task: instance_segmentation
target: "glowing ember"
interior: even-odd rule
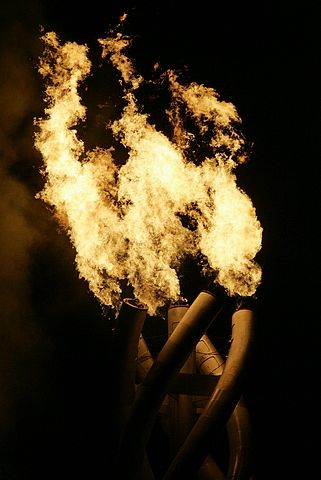
[[[112,134],[125,145],[129,153],[126,164],[119,169],[113,160],[112,151],[99,148],[87,153],[75,129],[80,120],[85,120],[85,108],[81,103],[78,87],[89,73],[91,66],[87,56],[87,47],[69,42],[62,46],[54,32],[42,36],[46,46],[39,68],[41,74],[48,78],[45,117],[36,121],[39,130],[35,137],[35,144],[41,153],[44,161],[45,188],[38,196],[52,206],[61,224],[65,227],[76,250],[76,261],[80,276],[87,280],[90,288],[103,304],[118,307],[121,296],[120,281],[125,280],[131,284],[137,299],[147,305],[151,315],[168,300],[175,301],[180,298],[180,286],[177,272],[186,255],[196,255],[199,251],[208,259],[209,268],[217,273],[216,279],[230,295],[253,295],[261,279],[261,269],[253,259],[261,247],[262,230],[249,197],[237,187],[233,169],[245,160],[243,138],[235,128],[240,122],[236,109],[231,103],[221,101],[216,91],[194,83],[183,87],[173,72],[166,72],[173,100],[167,115],[174,131],[172,141],[150,123],[147,115],[140,112],[134,92],[144,81],[123,51],[130,39],[117,33],[99,41],[103,48],[102,57],[108,57],[120,73],[126,105],[120,118],[111,125]],[[190,157],[191,143],[204,141],[211,152],[210,157],[195,165]],[[189,132],[184,125],[187,117],[193,121],[198,134]],[[183,216],[187,217],[194,228],[181,221]]]

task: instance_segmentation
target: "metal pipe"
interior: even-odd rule
[[[200,480],[226,480],[226,477],[220,468],[216,463],[213,458],[211,454],[209,454],[204,461],[198,471],[198,476],[196,477]]]
[[[224,361],[206,334],[204,334],[201,338],[196,347],[196,365],[199,372],[205,375],[221,376],[223,372]],[[208,454],[198,471],[198,480],[226,480],[226,477],[220,468],[214,460],[211,454]]]
[[[252,432],[249,413],[243,398],[241,398],[237,404],[227,424],[227,428],[230,454],[228,467],[227,480],[248,480],[253,473],[252,444]]]
[[[185,363],[190,353],[204,332],[221,311],[221,303],[217,295],[203,290],[193,302],[183,317],[181,321],[158,355],[155,361],[138,390],[129,419],[126,425],[118,461],[119,477],[123,480],[142,480],[142,461],[148,440],[160,407],[166,395],[169,384]]]
[[[244,374],[251,350],[253,340],[255,315],[252,310],[240,307],[232,316],[232,341],[228,357],[223,372],[213,393],[209,400],[207,405],[183,445],[174,459],[164,477],[164,480],[171,480],[184,478],[184,480],[195,478],[197,472],[207,456],[209,452],[209,448],[211,437],[213,430],[224,426],[227,422],[241,396],[241,391]]]
[[[207,335],[203,335],[196,347],[196,351],[195,360],[199,371],[204,374],[221,375],[224,362],[210,341]],[[153,363],[153,359],[145,340],[141,334],[139,339],[137,361],[137,377],[138,383],[141,383],[150,369]],[[198,473],[199,480],[225,480],[227,479],[210,454],[206,459],[203,463]],[[184,430],[184,439],[192,428],[191,415],[195,412],[190,412],[191,405],[188,402],[188,408],[183,408],[183,415],[182,412],[182,402],[177,406],[179,422]],[[189,307],[186,305],[177,305],[169,308],[168,313],[169,323],[173,325],[177,324],[186,312]],[[170,440],[176,436],[176,430],[177,419],[169,429],[168,423],[161,414],[160,419],[160,423]],[[176,414],[176,409],[168,414],[168,410],[172,410],[169,399],[172,395],[167,395],[162,405],[166,410],[166,418],[169,417],[169,423],[172,424],[171,416]],[[182,373],[185,367],[190,369],[189,363],[191,356],[184,365],[180,373]],[[177,394],[176,397],[184,397],[183,402],[183,407],[185,406],[186,396]],[[194,404],[192,395],[188,395],[190,403]],[[178,441],[175,438],[174,445],[176,446]],[[194,417],[193,424],[196,421]],[[171,327],[169,331],[171,334]]]
[[[153,356],[151,354],[148,346],[142,334],[141,333],[139,340],[138,347],[138,351],[136,363],[136,383],[139,384],[143,381],[154,362]],[[168,434],[168,428],[167,415],[165,419],[163,414],[159,416],[160,424],[164,431]],[[167,412],[168,408],[168,394],[164,400],[162,404],[162,408]]]
[[[184,398],[174,410],[171,407],[171,396],[169,393],[164,400],[162,406],[166,411],[165,419],[162,414],[160,417],[160,424],[170,439],[175,438],[174,442],[175,454],[177,449],[177,430],[179,430],[180,445],[182,443],[181,439],[185,439],[195,421],[194,414],[194,404],[192,395],[185,395],[178,394],[174,397]],[[203,336],[196,346],[197,355],[190,356],[179,373],[188,373],[195,370],[188,365],[193,360],[198,362],[198,368],[204,374],[220,375],[222,372],[222,366],[219,370],[215,362],[213,367],[213,355],[215,360],[217,356],[210,347],[211,343],[206,334]],[[153,363],[153,359],[142,333],[139,339],[137,361],[137,382],[141,383],[150,369]],[[198,473],[199,480],[225,480],[227,479],[213,459],[211,455],[207,456]],[[179,322],[188,309],[188,305],[176,305],[169,308],[168,313],[169,324],[173,326]],[[173,423],[171,419],[178,411],[178,419]],[[218,365],[224,363],[221,358]],[[173,329],[169,327],[169,335]],[[180,427],[175,428],[178,422]],[[178,400],[172,399],[176,404]],[[187,402],[187,408],[183,408]],[[185,372],[185,366],[188,371]],[[170,409],[170,414],[167,413]],[[168,423],[170,423],[170,429]]]
[[[237,404],[228,421],[226,426],[229,444],[229,461],[227,475],[227,480],[248,480],[252,472],[252,435],[249,414],[243,398],[241,398]],[[203,335],[196,348],[196,363],[199,371],[204,374],[217,375],[222,375],[225,362],[207,335]],[[213,478],[213,476],[208,476],[204,478]]]
[[[112,340],[112,356],[113,366],[111,382],[112,387],[111,408],[112,413],[111,424],[111,430],[113,441],[114,454],[116,455],[121,443],[121,437],[130,412],[130,409],[135,397],[136,358],[137,354],[139,337],[147,314],[147,307],[134,299],[125,298],[123,301],[117,317]]]
[[[190,431],[196,419],[195,416],[196,414],[192,396],[187,394],[169,395],[169,420],[170,430],[169,435],[171,456],[174,457],[174,456]],[[184,315],[188,309],[188,305],[174,305],[169,308],[167,317],[168,321],[168,335],[170,337]],[[194,348],[179,373],[184,373],[191,374],[195,373],[196,368],[195,361],[195,350]]]
[[[148,372],[153,364],[153,358],[150,352],[146,342],[142,334],[140,334],[138,346],[138,349],[136,365],[136,370],[137,380],[140,384],[146,376]]]
[[[205,333],[198,343],[196,347],[196,361],[197,369],[203,374],[208,375],[221,376],[223,372],[225,363],[222,357],[209,338]]]

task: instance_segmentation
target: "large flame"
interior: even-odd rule
[[[120,72],[126,105],[120,118],[110,126],[114,136],[125,145],[129,153],[127,162],[119,169],[114,161],[112,150],[99,148],[86,152],[75,128],[79,122],[84,120],[86,112],[79,95],[79,86],[89,73],[91,67],[86,46],[68,42],[62,46],[56,34],[51,32],[42,37],[46,47],[40,62],[39,72],[48,79],[46,93],[47,106],[44,118],[37,120],[38,129],[34,143],[41,153],[44,161],[45,188],[38,196],[52,207],[60,222],[65,227],[76,250],[76,261],[80,276],[87,280],[90,288],[103,304],[118,307],[121,296],[121,282],[126,281],[131,284],[137,298],[148,306],[149,313],[153,314],[169,300],[174,301],[180,299],[180,285],[177,271],[187,255],[195,255],[200,251],[207,259],[209,268],[216,272],[216,281],[222,285],[230,295],[253,296],[261,280],[261,269],[254,259],[261,246],[262,230],[250,198],[237,187],[234,168],[245,160],[243,136],[237,130],[240,119],[233,104],[221,101],[215,90],[193,83],[183,87],[174,72],[167,72],[167,81],[172,94],[172,103],[167,113],[173,128],[172,141],[150,123],[148,115],[140,112],[135,92],[144,81],[123,51],[131,41],[118,32],[100,40],[103,57],[107,57]],[[204,141],[212,154],[202,161],[194,162],[190,159],[191,144]],[[188,131],[185,126],[186,117],[194,122],[195,132]]]

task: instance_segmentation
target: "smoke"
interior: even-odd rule
[[[37,17],[36,12],[37,2],[29,2],[25,7],[17,3],[2,5],[2,16],[0,52],[1,77],[0,86],[0,229],[1,233],[0,252],[0,303],[1,307],[0,320],[0,336],[1,340],[0,359],[0,408],[1,440],[3,441],[17,419],[22,404],[35,398],[36,386],[41,378],[41,362],[36,361],[40,353],[42,359],[44,346],[43,334],[35,321],[32,304],[30,299],[32,282],[31,275],[32,252],[39,243],[41,238],[36,218],[39,213],[34,196],[36,185],[35,166],[37,162],[37,157],[33,147],[32,120],[35,111],[39,106],[38,86],[32,59],[38,54],[38,42],[35,35]]]

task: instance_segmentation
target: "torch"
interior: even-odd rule
[[[77,132],[76,125],[85,119],[86,109],[81,100],[79,86],[89,74],[91,66],[87,46],[69,42],[62,44],[54,31],[41,36],[46,46],[38,70],[47,81],[46,96],[47,105],[44,118],[36,119],[35,146],[43,156],[46,184],[37,196],[50,205],[74,245],[79,276],[87,281],[90,289],[102,305],[118,307],[122,280],[129,281],[139,302],[127,298],[122,303],[114,333],[113,356],[115,360],[112,428],[120,478],[142,480],[146,445],[157,414],[172,381],[183,367],[193,349],[222,308],[217,294],[202,291],[187,310],[161,350],[140,386],[135,399],[135,361],[140,333],[148,311],[154,315],[168,300],[175,301],[181,296],[177,267],[183,259],[199,251],[207,260],[209,268],[217,273],[217,282],[231,295],[253,295],[261,280],[261,269],[253,260],[261,246],[262,230],[249,197],[238,188],[233,170],[244,161],[244,140],[235,127],[241,121],[235,108],[230,102],[221,102],[216,90],[194,83],[183,85],[174,73],[169,73],[169,85],[173,102],[168,111],[170,121],[179,120],[174,143],[148,121],[148,115],[140,110],[135,92],[143,80],[123,50],[128,44],[128,39],[115,32],[99,42],[103,48],[102,57],[108,56],[118,70],[125,85],[124,106],[120,118],[110,123],[111,136],[119,140],[128,152],[128,159],[121,169],[112,149],[97,148],[88,152]],[[239,401],[243,374],[253,336],[254,312],[243,305],[232,314],[233,334],[231,349],[223,372],[207,406],[183,443],[166,475],[166,480],[181,474],[187,478],[200,467],[207,455],[208,441],[213,428],[225,424]],[[203,140],[211,147],[211,153],[195,164],[192,138],[195,126]],[[187,111],[194,127],[190,132],[180,116],[183,111]],[[185,404],[188,425],[191,419],[189,399]],[[191,219],[190,229],[184,218],[186,214]],[[182,438],[186,435],[181,424]]]

